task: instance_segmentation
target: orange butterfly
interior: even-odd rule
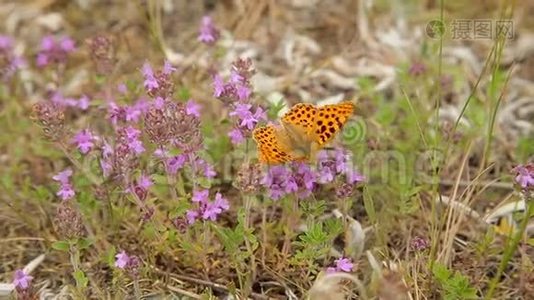
[[[342,102],[342,103],[317,107],[312,104],[300,103],[295,105],[282,117],[281,122],[282,126],[269,125],[257,127],[253,132],[253,137],[257,144],[259,155],[259,161],[266,163],[282,163],[290,161],[307,161],[314,157],[317,151],[321,149],[341,130],[343,126],[354,111],[354,105],[350,102]]]

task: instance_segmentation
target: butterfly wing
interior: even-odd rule
[[[306,136],[310,136],[315,126],[314,121],[316,117],[318,109],[312,104],[304,103],[300,103],[293,106],[282,118],[282,124],[289,124],[296,130],[300,133]]]
[[[317,109],[313,104],[301,103],[295,105],[281,118],[282,128],[278,128],[272,125],[258,127],[253,131],[253,136],[258,146],[259,158],[261,162],[272,163],[281,163],[298,160],[300,161],[308,159],[313,156],[314,152],[320,149],[338,133],[354,111],[354,105],[349,102],[343,102],[339,104],[326,105]]]
[[[314,142],[314,138],[312,134],[314,129],[314,120],[317,113],[317,109],[314,105],[305,103],[300,103],[295,105],[282,117],[281,122],[285,130],[288,147],[293,155],[299,157],[310,157],[311,145]]]
[[[317,109],[317,113],[315,117],[313,131],[311,134],[317,143],[322,146],[329,142],[343,127],[354,111],[354,105],[350,102],[343,102],[338,104],[328,105],[323,106]]]
[[[257,127],[253,132],[253,138],[257,144],[260,162],[267,163],[282,163],[294,160],[296,159],[289,153],[289,151],[286,146],[280,139],[280,135],[279,130],[272,125],[270,125]]]

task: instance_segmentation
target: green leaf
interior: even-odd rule
[[[443,293],[443,299],[477,299],[476,289],[470,286],[470,283],[468,278],[457,271],[453,273],[445,266],[441,264],[436,263],[433,268],[432,272],[439,284],[441,285]]]
[[[79,249],[81,250],[89,248],[94,242],[94,241],[88,238],[82,238],[80,239],[79,239],[77,244]]]
[[[111,246],[106,252],[104,255],[104,259],[105,261],[108,265],[109,266],[113,268],[115,264],[115,260],[116,250],[115,246]]]
[[[60,251],[68,252],[70,248],[70,243],[67,241],[56,241],[51,245],[53,249]]]
[[[79,287],[87,287],[88,281],[89,281],[84,272],[80,270],[78,270],[73,273],[73,277],[74,277],[76,281],[76,285]]]
[[[35,197],[40,200],[45,200],[49,198],[51,194],[49,190],[43,186],[36,186],[35,189]]]
[[[285,102],[283,98],[280,98],[275,104],[270,106],[267,112],[269,119],[277,119],[278,117],[279,112],[286,106]]]

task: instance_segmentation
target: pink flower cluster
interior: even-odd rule
[[[134,255],[129,255],[123,250],[115,256],[116,260],[115,263],[115,267],[125,271],[127,274],[134,278],[139,276],[139,270],[142,264],[142,263],[139,257]]]
[[[266,113],[261,107],[257,107],[253,114],[252,109],[252,104],[244,103],[236,103],[234,110],[228,115],[232,116],[237,117],[237,125],[228,134],[233,144],[238,144],[244,141],[245,139],[246,132],[251,132],[260,121],[266,121],[267,119]]]
[[[225,82],[221,76],[216,73],[213,77],[213,82],[214,96],[230,106],[231,110],[229,114],[235,121],[235,126],[228,134],[233,144],[238,144],[244,141],[246,137],[250,136],[252,131],[259,122],[267,120],[266,112],[260,107],[254,107],[250,100],[252,93],[252,88],[250,80],[255,71],[252,67],[252,63],[250,59],[240,59],[233,63],[230,75],[229,81]]]
[[[54,91],[51,96],[50,98],[52,102],[61,106],[68,107],[78,108],[84,111],[88,109],[90,105],[90,98],[85,95],[83,95],[77,99],[70,97],[64,97],[62,93],[59,91]]]
[[[91,131],[87,129],[84,129],[80,131],[73,137],[72,142],[77,145],[76,146],[80,152],[80,153],[85,154],[86,154],[92,150],[94,146],[94,142],[98,139],[97,138]]]
[[[319,184],[324,184],[333,182],[337,178],[344,177],[347,185],[355,185],[365,180],[364,176],[359,173],[351,164],[350,156],[343,149],[337,149],[333,155],[326,151],[323,151],[318,154],[318,164],[316,169],[312,169],[309,165],[302,162],[293,162],[287,165],[277,165],[270,167],[260,183],[267,189],[269,195],[273,200],[277,200],[289,194],[294,194],[300,199],[308,197]]]
[[[162,69],[155,72],[154,71],[151,65],[147,62],[144,63],[141,70],[144,78],[144,86],[146,91],[149,96],[156,98],[166,99],[172,96],[174,85],[171,76],[177,69],[171,65],[170,61],[164,61],[164,65]]]
[[[344,272],[352,272],[354,267],[354,265],[350,259],[341,257],[341,258],[335,260],[334,262],[335,266],[333,267],[328,267],[327,269],[327,273]]]
[[[184,153],[169,157],[166,160],[166,169],[167,173],[171,175],[175,175],[188,164],[189,164],[194,173],[196,173],[192,175],[199,175],[208,178],[214,178],[216,175],[216,173],[213,166],[199,156],[193,153]]]
[[[146,98],[140,97],[134,104],[129,106],[127,105],[121,106],[112,101],[108,102],[108,116],[113,125],[116,125],[121,122],[127,123],[130,122],[137,123],[147,111],[149,107],[149,103]]]
[[[63,201],[69,200],[75,196],[75,192],[70,181],[70,177],[72,176],[73,172],[70,168],[68,168],[54,176],[53,175],[53,180],[54,180],[60,183],[60,189],[57,193],[56,195],[60,197]]]
[[[194,190],[192,198],[192,202],[198,204],[197,208],[188,210],[186,213],[186,217],[189,224],[193,224],[198,218],[215,221],[220,213],[229,209],[229,203],[221,194],[217,192],[213,201],[209,201],[209,190],[205,189],[203,190]]]
[[[270,198],[274,200],[278,200],[287,195],[295,193],[299,199],[307,198],[312,192],[317,182],[317,175],[311,168],[309,165],[301,162],[295,162],[288,165],[276,165],[269,168],[261,183],[265,188],[266,186]]]
[[[199,41],[208,45],[212,45],[216,43],[220,36],[220,32],[219,31],[215,26],[210,16],[204,16],[202,19],[200,28],[198,38]]]
[[[516,174],[515,180],[516,182],[522,189],[527,190],[533,188],[534,188],[534,163],[529,163],[525,165],[519,165],[515,167],[512,171]]]
[[[52,34],[47,36],[43,37],[41,41],[40,50],[37,55],[36,62],[38,67],[44,67],[50,64],[61,64],[66,62],[69,54],[75,50],[75,42],[69,37],[64,37],[60,39],[56,39]]]

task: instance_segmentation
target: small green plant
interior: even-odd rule
[[[445,266],[439,263],[435,263],[432,270],[433,274],[435,278],[438,282],[441,287],[443,299],[449,300],[468,299],[477,299],[476,289],[471,286],[467,277],[457,271],[454,272],[450,270]]]

